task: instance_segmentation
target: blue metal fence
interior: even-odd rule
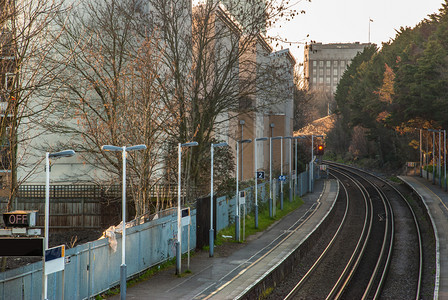
[[[224,196],[217,199],[216,226],[216,230],[218,231],[227,227],[234,222],[236,201],[234,197],[230,199]],[[296,191],[297,195],[302,196],[309,192],[309,177],[308,172],[304,172],[297,175]],[[262,183],[257,186],[258,195],[257,200],[260,206],[268,202],[269,196],[269,183]],[[246,192],[246,208],[248,213],[253,212],[255,204],[254,187],[244,189]],[[280,198],[280,183],[276,178],[273,182],[275,194],[274,197]],[[284,184],[284,188],[289,188],[289,184],[287,180]]]
[[[48,275],[48,293],[49,299],[79,299],[85,299],[103,292],[119,284],[121,259],[121,235],[117,234],[117,246],[115,252],[111,247],[107,238],[91,242],[66,250],[66,260],[65,271]],[[177,214],[175,212],[158,219],[126,229],[126,260],[128,277],[132,277],[155,265],[175,257],[175,241],[177,237]],[[0,299],[41,299],[42,289],[42,261],[27,266],[0,273]],[[220,197],[217,201],[217,231],[221,230],[234,221],[235,209],[235,198]],[[306,172],[298,175],[297,188],[297,194],[302,195],[308,192],[308,175]],[[196,248],[196,210],[191,210],[190,249]],[[269,201],[268,184],[258,184],[259,201],[260,205]],[[248,188],[246,201],[248,212],[252,212],[254,205],[254,188]],[[182,231],[182,253],[187,252],[188,228],[184,227]],[[286,182],[285,187],[290,186]],[[274,191],[280,191],[277,187]],[[273,183],[278,185],[277,180]]]
[[[62,299],[62,286],[64,286],[64,299],[85,299],[90,296],[99,294],[118,284],[120,277],[121,253],[121,235],[118,234],[116,252],[111,248],[107,238],[91,242],[66,250],[66,257],[69,262],[65,264],[65,271],[48,275],[48,293],[49,299]],[[175,257],[175,251],[174,242],[177,238],[177,215],[173,214],[141,225],[126,229],[126,262],[129,276],[131,277],[151,267],[168,259]],[[42,261],[27,266],[0,273],[0,299],[41,299],[42,283]],[[196,210],[191,210],[191,218],[190,247],[194,248],[196,244]],[[188,228],[184,227],[182,233],[182,252],[187,252]]]

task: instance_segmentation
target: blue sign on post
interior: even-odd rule
[[[279,181],[286,181],[286,176],[285,175],[281,175],[278,177]]]
[[[45,274],[47,275],[60,271],[64,270],[65,262],[65,247],[66,246],[63,245],[52,248],[51,248],[45,251]]]

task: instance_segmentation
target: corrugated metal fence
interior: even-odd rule
[[[48,280],[48,293],[49,299],[62,299],[62,288],[64,280],[64,299],[84,299],[92,295],[96,295],[111,288],[119,283],[121,259],[121,235],[118,233],[116,251],[109,245],[109,239],[103,239],[88,243],[66,250],[66,255],[68,262],[65,267],[65,271],[49,275]],[[174,242],[177,238],[177,214],[172,214],[159,219],[127,229],[126,234],[126,256],[127,272],[129,277],[138,274],[154,265],[175,257],[175,246]],[[42,261],[24,267],[0,273],[0,299],[41,299],[42,283]],[[195,211],[193,209],[191,221],[190,247],[194,248],[196,243],[195,228],[196,224]],[[187,252],[187,227],[184,227],[182,233],[182,251]]]
[[[236,201],[235,197],[230,199],[225,196],[217,199],[216,224],[216,230],[218,231],[227,227],[234,222]],[[301,196],[308,193],[309,181],[309,177],[308,172],[303,172],[297,176],[296,193],[297,195]],[[269,183],[258,184],[257,187],[258,195],[257,200],[260,207],[267,204],[269,197]],[[246,205],[247,213],[253,213],[255,205],[254,187],[249,188],[245,189],[246,193]],[[277,180],[273,180],[273,186],[274,197],[280,198],[280,182]],[[284,194],[288,190],[289,186],[288,180],[284,184]]]
[[[49,275],[48,280],[48,293],[49,299],[62,299],[63,295],[65,299],[85,299],[103,292],[119,284],[121,259],[121,235],[117,234],[116,252],[109,244],[109,239],[103,239],[91,242],[66,250],[66,262],[65,271]],[[175,241],[177,237],[177,216],[174,209],[172,213],[146,223],[129,228],[126,232],[126,260],[128,277],[132,277],[155,265],[175,257]],[[23,267],[0,273],[0,299],[41,299],[42,289],[42,261]],[[228,200],[224,197],[218,199],[217,216],[217,231],[229,225],[234,220],[235,198]],[[297,192],[300,196],[308,192],[308,173],[303,173],[298,176]],[[190,249],[196,248],[196,210],[191,210]],[[267,185],[263,184],[258,186],[260,206],[268,200]],[[187,227],[184,227],[182,233],[182,249],[183,253],[187,252]],[[253,203],[253,187],[249,188],[246,203]],[[253,204],[248,205],[249,212],[253,209]],[[278,191],[279,187],[273,190]]]

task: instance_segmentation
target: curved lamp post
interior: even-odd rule
[[[292,141],[293,137],[291,136],[287,136],[282,139],[288,139],[289,141],[289,148],[288,152],[289,156],[288,160],[289,164],[289,202],[292,202],[292,167],[291,163],[292,159]],[[283,210],[283,200],[281,206]]]
[[[182,147],[189,147],[196,146],[199,144],[196,142],[190,142],[186,143],[178,143],[178,205],[177,209],[178,229],[176,249],[176,273],[178,276],[181,272],[181,249],[182,241],[181,237],[182,233],[181,218],[181,165]]]
[[[126,291],[127,267],[125,262],[126,238],[126,226],[125,228],[126,220],[126,155],[127,151],[142,150],[147,149],[146,145],[142,144],[128,147],[124,146],[120,147],[111,145],[104,145],[100,148],[104,151],[113,151],[122,152],[122,167],[123,171],[122,178],[122,263],[120,267],[120,296],[122,300],[126,299]]]
[[[258,179],[257,178],[257,169],[258,171],[257,160],[258,156],[257,155],[257,142],[260,141],[265,141],[269,139],[266,137],[260,137],[262,138],[257,138],[255,139],[254,148],[254,164],[255,184],[255,228],[258,228],[258,200],[257,183]]]
[[[49,202],[50,170],[50,158],[55,158],[53,159],[64,157],[70,157],[76,154],[74,150],[66,150],[54,153],[46,152],[45,163],[46,178],[45,193],[45,220],[44,227],[45,225],[44,242],[44,254],[48,248],[49,242],[48,244],[49,236]],[[42,294],[43,299],[48,299],[48,290],[47,288],[48,284],[47,280],[47,276],[45,272],[45,254],[43,260],[43,296]]]
[[[295,140],[295,172],[294,189],[294,197],[296,194],[297,187],[298,175],[298,152],[297,143],[297,139],[304,139],[307,137],[303,136],[296,136],[292,138]]]
[[[253,141],[250,139],[244,139],[246,140],[241,140],[236,142],[236,154],[237,158],[236,169],[236,200],[235,221],[235,233],[236,241],[240,242],[240,225],[239,206],[240,206],[239,201],[239,182],[238,178],[239,170],[239,144],[250,143]]]
[[[213,218],[213,199],[214,195],[213,176],[213,166],[214,148],[217,147],[222,147],[227,146],[229,145],[226,142],[215,144],[211,143],[211,179],[210,200],[210,222],[209,243],[209,256],[213,258],[214,252],[214,239]]]
[[[323,135],[312,135],[311,152],[310,172],[310,192],[313,192],[314,190],[314,165],[313,167],[314,161],[314,138],[316,137],[323,138]]]
[[[273,199],[272,172],[272,140],[275,140],[282,139],[282,136],[279,136],[275,137],[270,137],[270,141],[269,158],[270,156],[269,165],[269,171],[270,189],[269,208],[269,215],[272,219],[273,215]]]

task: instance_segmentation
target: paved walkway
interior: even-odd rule
[[[448,216],[448,194],[437,185],[433,185],[432,182],[420,177],[400,176],[400,178],[415,190],[425,202],[431,218],[435,232],[436,238],[436,264],[437,262],[436,278],[434,294],[434,299],[448,299]]]
[[[284,259],[288,253],[294,251],[322,220],[331,209],[337,196],[339,186],[335,180],[320,180],[316,182],[314,192],[303,197],[305,203],[298,209],[277,222],[265,231],[251,238],[236,251],[227,256],[218,257],[215,249],[215,258],[208,257],[208,252],[202,251],[191,258],[190,266],[191,274],[180,277],[174,276],[174,268],[159,272],[148,280],[133,287],[127,289],[127,299],[234,299],[240,297],[258,281],[263,275],[267,273]],[[111,299],[119,299],[119,294]],[[186,262],[182,262],[185,267]]]

